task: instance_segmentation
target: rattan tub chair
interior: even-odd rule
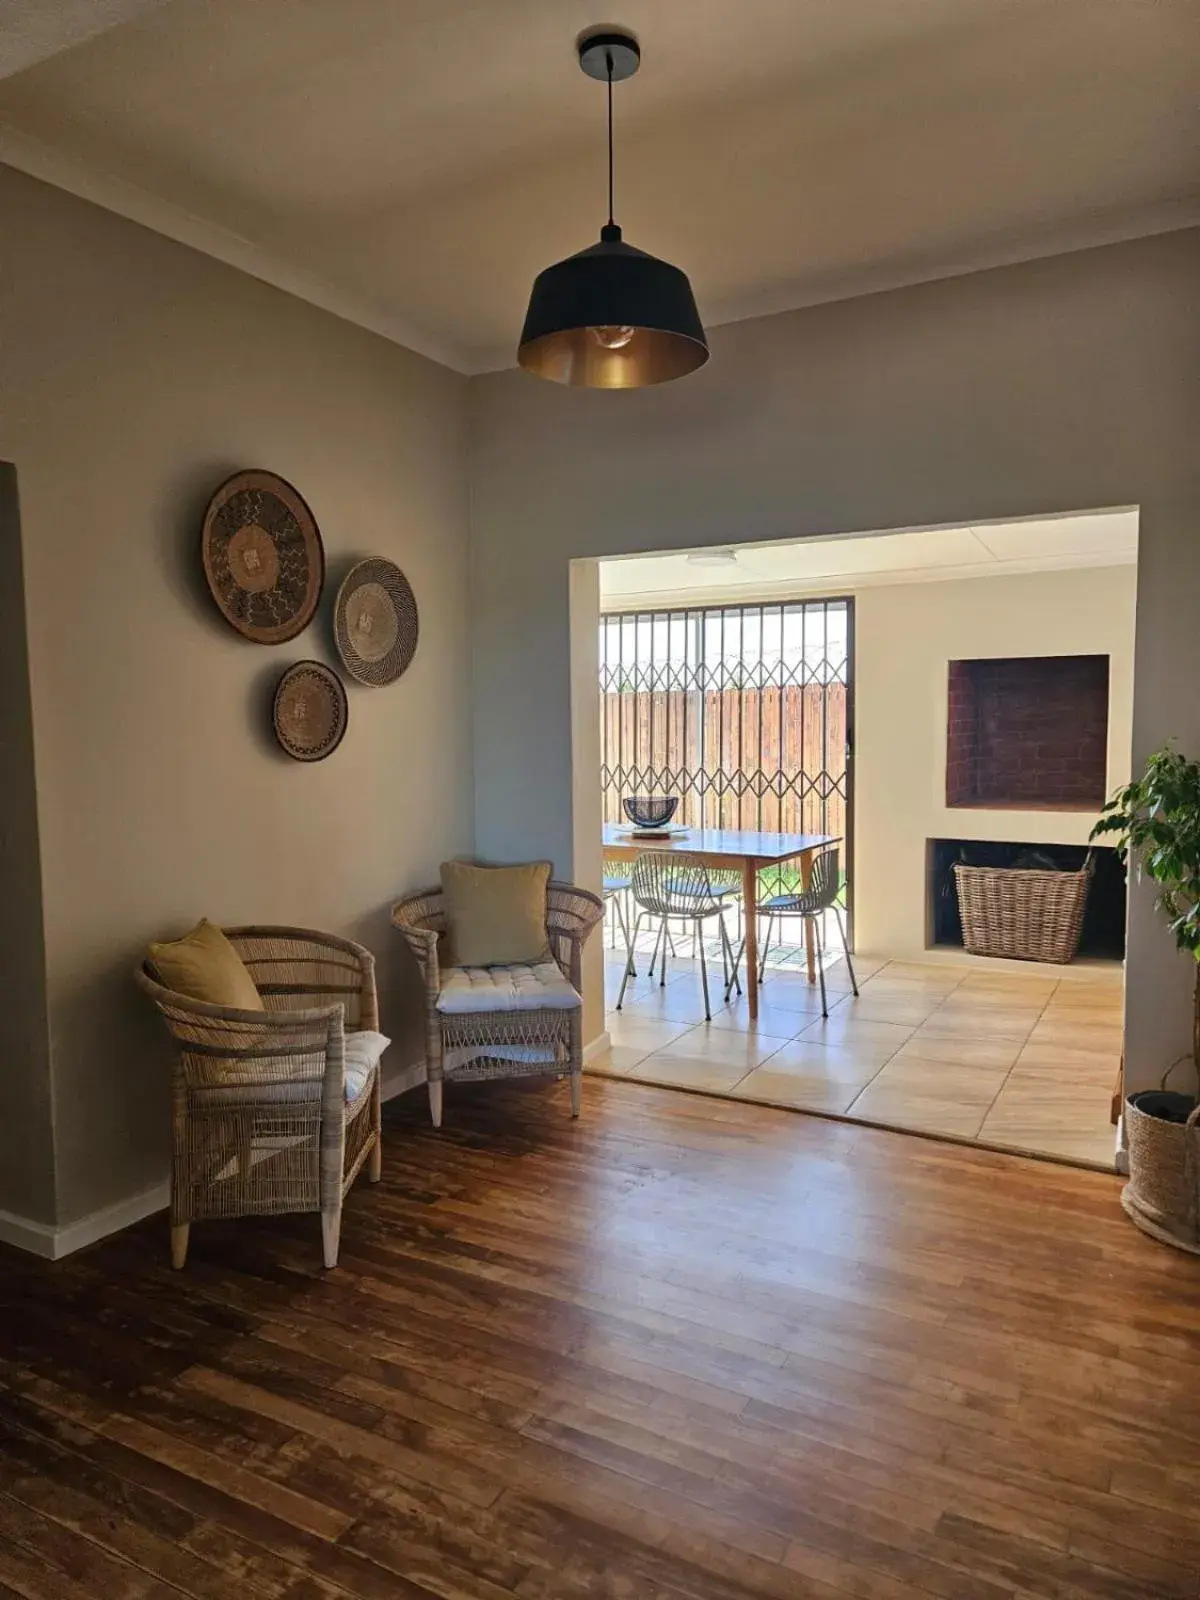
[[[604,915],[603,900],[588,891],[554,880],[547,887],[546,932],[553,960],[534,965],[469,968],[441,964],[438,954],[448,927],[443,891],[437,887],[400,901],[393,907],[393,922],[405,938],[423,973],[425,992],[426,1060],[431,1117],[435,1128],[442,1125],[444,1080],[472,1081],[535,1076],[570,1076],[572,1116],[580,1112],[582,1061],[581,965],[583,944]]]
[[[191,1223],[202,1219],[320,1211],[326,1268],[337,1266],[343,1198],[364,1164],[373,1183],[381,1173],[381,1098],[379,1065],[346,1079],[346,1034],[379,1030],[373,956],[361,946],[329,934],[286,927],[243,927],[224,930],[253,978],[264,1003],[264,1011],[238,1010],[191,999],[163,987],[149,961],[135,970],[136,981],[156,1004],[179,1048],[173,1080],[170,1222],[172,1266],[185,1264]]]

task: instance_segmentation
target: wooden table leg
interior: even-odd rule
[[[743,865],[743,909],[745,932],[746,985],[749,1019],[754,1022],[758,1016],[758,960],[757,937],[757,866],[752,860],[746,860]]]
[[[816,963],[814,929],[813,921],[809,918],[804,918],[804,924],[808,981],[812,984],[816,982]],[[813,851],[804,851],[800,857],[800,869],[803,888],[808,889],[811,883],[813,867]]]

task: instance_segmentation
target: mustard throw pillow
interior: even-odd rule
[[[264,1009],[261,997],[246,966],[220,928],[203,919],[192,931],[179,940],[149,945],[149,960],[166,988],[194,999],[235,1009],[260,1011]]]
[[[484,867],[462,862],[448,862],[441,865],[441,882],[445,900],[453,959],[461,966],[485,966],[532,963],[550,959],[546,927],[546,897],[551,868],[548,862],[496,867]]]

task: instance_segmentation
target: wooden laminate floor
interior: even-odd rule
[[[570,1122],[563,1086],[463,1088],[447,1095],[447,1128],[433,1132],[419,1093],[388,1109],[383,1183],[354,1189],[344,1223],[341,1268],[323,1273],[315,1216],[196,1225],[187,1272],[170,1272],[161,1217],[55,1265],[0,1251],[0,1594],[52,1600],[198,1596],[479,1600],[805,1600],[1012,1600],[1196,1600],[1200,1584],[1200,1269],[1137,1233],[1119,1210],[1114,1177],[733,1102],[589,1078],[582,1122]]]

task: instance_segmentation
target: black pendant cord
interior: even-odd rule
[[[612,98],[613,82],[613,59],[611,51],[606,51],[607,80],[608,149],[608,227],[614,226],[614,175],[613,130],[613,102]]]

